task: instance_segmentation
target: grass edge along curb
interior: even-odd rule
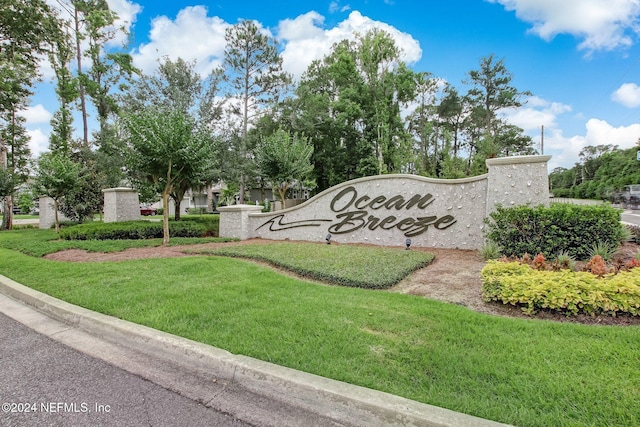
[[[548,309],[569,315],[584,314],[590,315],[603,314],[615,315],[620,314],[640,315],[640,267],[614,275],[608,274],[603,277],[598,277],[589,272],[574,272],[566,269],[559,272],[540,271],[518,262],[506,262],[490,259],[482,270],[482,294],[485,301],[496,301],[521,307],[526,314],[533,314],[540,309]]]
[[[396,248],[373,248],[350,245],[344,246],[332,246],[313,243],[288,242],[274,244],[237,246],[213,250],[195,251],[200,254],[231,257],[264,262],[276,267],[290,271],[302,277],[343,286],[371,289],[387,289],[396,284],[413,272],[430,264],[436,257],[432,254],[427,252],[407,251]],[[280,254],[278,250],[284,246],[296,245],[300,253],[307,251],[323,260],[322,256],[328,251],[346,251],[348,247],[350,253],[358,255],[356,259],[350,258],[349,267],[370,273],[371,271],[380,270],[377,274],[372,275],[376,279],[366,279],[356,271],[350,273],[342,274],[340,269],[335,268],[329,260],[321,265],[308,266],[296,264],[296,260]],[[402,257],[410,256],[416,260],[412,262],[407,262],[400,266],[396,263],[392,264],[393,269],[389,268],[383,268],[378,264],[365,257],[370,253],[381,254],[385,252]]]
[[[260,395],[277,395],[280,400],[319,414],[331,413],[331,419],[349,424],[356,423],[395,425],[416,425],[450,427],[464,426],[493,427],[508,425],[395,395],[385,392],[316,375],[227,351],[210,345],[90,310],[47,295],[0,275],[0,293],[29,306],[46,316],[99,337],[109,343],[114,343],[174,364],[177,359],[183,368],[199,372],[203,370],[233,381]],[[146,371],[133,373],[153,382]],[[210,397],[206,392],[202,399]],[[190,392],[198,394],[198,389]],[[71,347],[82,350],[69,343]]]

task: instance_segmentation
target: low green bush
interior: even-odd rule
[[[608,274],[600,277],[588,272],[574,272],[567,270],[556,272],[534,269],[527,265],[516,262],[488,261],[482,272],[482,294],[485,301],[496,301],[521,307],[525,313],[532,314],[541,309],[555,310],[570,315],[582,313],[592,315],[603,313],[612,315],[623,314],[640,315],[640,268],[634,268],[628,271],[622,271],[617,274]]]
[[[163,235],[163,222],[137,221],[105,223],[96,222],[84,224],[80,224],[72,227],[65,228],[60,231],[60,238],[68,240],[131,240],[161,238]],[[169,222],[169,232],[172,237],[203,237],[207,235],[209,231],[206,225],[197,221],[185,221]]]
[[[198,207],[196,208],[188,208],[187,211],[189,215],[202,215],[207,213],[205,207]]]
[[[595,244],[605,244],[618,248],[624,235],[620,221],[620,211],[609,205],[584,206],[568,204],[554,203],[549,207],[539,206],[534,208],[526,206],[506,208],[500,207],[486,220],[488,227],[487,238],[496,243],[501,249],[502,254],[509,257],[520,257],[527,253],[532,255],[542,253],[548,258],[560,252],[565,252],[577,259],[588,259],[590,252]]]

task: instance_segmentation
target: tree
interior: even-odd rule
[[[313,161],[320,191],[345,180],[376,174],[401,172],[411,158],[411,138],[399,113],[415,95],[416,77],[401,60],[401,53],[388,33],[378,30],[372,30],[352,41],[344,40],[334,45],[330,54],[321,60],[314,61],[304,74],[296,92],[299,100],[295,131],[301,132],[310,137],[314,144]]]
[[[22,213],[27,213],[31,212],[34,206],[34,203],[32,195],[28,192],[23,192],[19,197],[18,201],[18,205]]]
[[[248,145],[248,133],[249,127],[260,116],[265,112],[265,108],[276,104],[279,97],[291,82],[291,76],[282,71],[282,59],[278,53],[276,40],[262,32],[255,22],[248,20],[243,20],[227,29],[225,37],[226,45],[224,56],[224,63],[230,86],[229,98],[233,97],[237,102],[232,102],[232,113],[239,121],[239,162],[240,200],[243,204],[246,184],[250,173],[251,151]]]
[[[222,71],[218,69],[214,70],[203,80],[199,74],[195,72],[195,62],[187,62],[180,58],[174,61],[166,57],[160,64],[156,73],[151,76],[144,76],[134,84],[122,101],[122,109],[133,111],[151,106],[167,111],[176,111],[195,118],[196,131],[203,138],[208,138],[211,150],[215,151],[217,141],[212,136],[216,130],[221,116],[223,102],[217,99],[219,85],[222,79]],[[202,188],[211,182],[219,179],[219,165],[216,169],[212,163],[210,168],[204,176],[201,171],[191,169],[188,164],[174,184],[170,196],[173,200],[175,205],[175,219],[180,220],[180,205],[188,189]]]
[[[494,54],[492,54],[481,59],[479,69],[469,71],[469,82],[472,86],[468,93],[469,97],[474,104],[482,108],[484,116],[484,124],[486,135],[494,136],[494,128],[493,123],[499,110],[505,108],[522,106],[522,97],[532,94],[527,91],[518,91],[515,87],[511,86],[512,75],[507,69],[502,59],[495,62]]]
[[[414,157],[416,161],[413,171],[430,176],[437,176],[436,168],[438,149],[437,133],[438,121],[434,120],[436,111],[435,99],[438,86],[437,81],[431,77],[430,73],[423,72],[416,75],[416,96],[414,101],[417,105],[413,112],[407,117],[407,124],[409,133],[413,136],[415,153]]]
[[[73,127],[72,126],[73,121],[72,104],[79,96],[78,89],[78,79],[73,76],[71,70],[70,65],[73,58],[74,52],[71,42],[70,34],[62,28],[57,37],[51,44],[49,52],[49,60],[56,75],[57,82],[55,91],[61,107],[55,112],[51,121],[52,131],[50,135],[50,150],[55,151],[60,150],[65,153],[70,153],[72,146]]]
[[[313,166],[310,161],[313,151],[313,147],[306,138],[291,135],[283,130],[278,130],[273,134],[262,139],[256,150],[256,161],[260,174],[267,180],[271,182],[272,186],[278,190],[283,208],[285,207],[285,196],[289,188],[297,183],[302,184],[309,179],[313,171]]]
[[[382,30],[374,28],[358,38],[356,49],[356,55],[359,71],[363,78],[363,84],[362,103],[364,115],[365,137],[372,145],[377,162],[377,173],[380,174],[398,171],[401,164],[408,159],[408,143],[409,138],[400,115],[400,109],[415,97],[416,83],[415,75],[400,59],[401,51],[396,45],[390,34]]]
[[[85,148],[81,148],[70,154],[70,159],[77,165],[79,172],[77,184],[62,197],[59,204],[59,209],[67,218],[81,222],[93,217],[94,214],[103,212],[104,196],[101,189],[112,187],[114,185],[108,185],[108,178],[99,163],[100,154]]]
[[[0,169],[6,170],[5,175],[9,176],[14,189],[21,183],[26,181],[28,174],[26,170],[30,155],[24,120],[19,113],[25,109],[32,94],[33,85],[39,76],[39,67],[40,55],[45,53],[45,46],[54,36],[57,23],[48,5],[43,0],[5,0],[0,8],[0,156]],[[12,229],[12,192],[3,198],[3,220],[0,229]]]
[[[138,72],[132,64],[132,57],[129,53],[108,51],[106,47],[120,33],[128,35],[124,26],[115,26],[118,18],[117,14],[110,10],[107,0],[58,0],[57,5],[66,12],[68,17],[65,24],[75,45],[74,49],[77,75],[75,84],[80,105],[83,133],[82,144],[84,148],[90,148],[87,97],[90,97],[97,110],[100,127],[98,135],[100,142],[107,136],[107,119],[110,113],[114,111],[117,104],[111,93],[112,88],[124,80],[130,80],[133,74]],[[84,62],[84,58],[89,59],[91,66],[87,69]]]
[[[59,217],[58,213],[60,204],[64,196],[75,189],[79,181],[80,169],[79,165],[63,154],[47,152],[41,155],[38,161],[38,167],[34,185],[35,190],[39,194],[51,197],[54,201],[55,221],[55,230],[59,233]]]
[[[148,107],[138,111],[127,113],[123,118],[124,124],[128,132],[124,156],[126,160],[129,174],[134,182],[148,182],[162,195],[163,207],[163,244],[169,244],[168,209],[168,201],[171,193],[186,173],[204,175],[209,168],[212,152],[208,139],[196,131],[195,121],[189,116],[180,111],[169,111],[154,107]]]

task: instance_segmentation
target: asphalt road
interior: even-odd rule
[[[119,426],[187,426],[191,425],[232,426],[237,427],[250,425],[157,385],[57,342],[30,329],[0,313],[0,403],[2,407],[0,414],[0,426],[67,426],[90,425]]]
[[[0,293],[0,426],[257,426],[297,427],[310,425],[324,427],[351,426],[352,422],[339,422],[315,406],[310,410],[291,403],[285,403],[281,397],[270,395],[268,391],[251,391],[238,382],[218,378],[209,365],[201,369],[181,358],[173,359],[166,355],[120,343],[56,320],[25,304]]]
[[[621,218],[621,220],[626,223],[630,223],[631,224],[640,226],[640,211],[638,210],[626,210],[622,213]]]

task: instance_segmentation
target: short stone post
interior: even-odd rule
[[[220,237],[232,238],[236,238],[241,240],[245,240],[253,237],[252,232],[249,228],[249,213],[258,213],[262,211],[262,206],[240,204],[238,205],[226,206],[217,208],[220,213],[219,233]]]
[[[104,222],[119,222],[137,220],[141,219],[139,199],[137,191],[131,188],[121,187],[116,188],[103,189],[104,199]]]
[[[490,159],[486,160],[488,171],[488,188],[487,193],[486,216],[495,211],[497,206],[509,207],[523,205],[528,205],[534,207],[540,205],[549,206],[549,185],[547,167],[547,163],[551,156],[547,155],[535,156],[518,156]]]
[[[55,223],[55,206],[54,201],[51,197],[45,196],[41,196],[39,199],[39,229],[50,229]],[[61,212],[58,212],[58,217],[59,221],[63,221],[68,220]]]

